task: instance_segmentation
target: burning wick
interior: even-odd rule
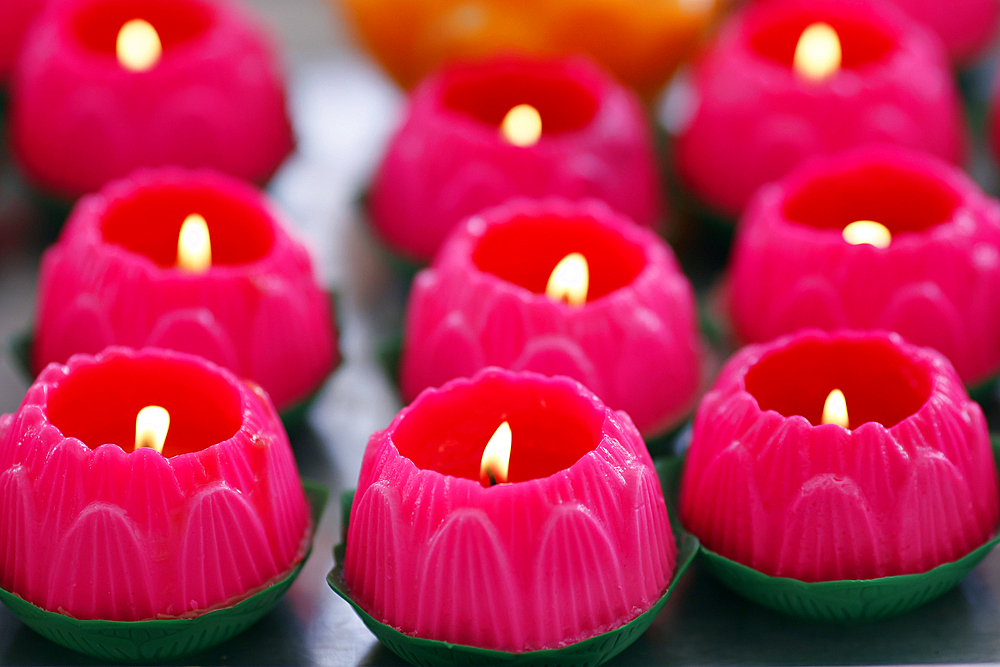
[[[589,289],[589,269],[587,260],[582,254],[574,252],[563,258],[552,271],[546,287],[546,296],[556,301],[565,300],[569,305],[580,306],[586,303]]]
[[[512,108],[506,115],[501,124],[500,130],[502,136],[508,143],[520,147],[527,147],[532,146],[538,142],[542,133],[542,120],[540,114],[533,106],[526,104],[521,104]]]
[[[183,221],[178,238],[177,266],[184,270],[195,273],[203,273],[211,267],[212,260],[211,245],[209,230],[205,218],[198,214],[191,214]]]
[[[142,19],[133,19],[123,25],[118,34],[116,44],[116,55],[121,66],[130,71],[137,72],[143,72],[152,69],[159,61],[162,55],[162,44],[156,29],[148,22]]]
[[[512,441],[512,431],[508,422],[504,421],[496,430],[485,447],[481,461],[480,480],[482,486],[488,488],[500,483],[506,483],[508,478],[508,472]]]
[[[878,222],[864,220],[851,223],[844,228],[842,233],[844,240],[848,243],[853,245],[868,244],[876,247],[882,249],[888,248],[891,244],[892,236],[888,228]]]
[[[840,40],[837,33],[828,23],[818,22],[810,25],[803,32],[796,46],[793,64],[794,70],[800,75],[807,79],[818,82],[826,79],[837,73],[841,67],[842,61],[842,49]]]
[[[834,389],[829,394],[824,404],[822,419],[822,424],[837,424],[848,430],[849,426],[849,420],[845,396],[840,389]]]
[[[170,422],[170,416],[167,410],[159,406],[146,406],[139,411],[136,418],[135,450],[143,448],[150,448],[162,453]]]

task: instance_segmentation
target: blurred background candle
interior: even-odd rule
[[[1000,2],[996,0],[955,0],[951,2],[940,2],[933,0],[889,0],[918,21],[935,31],[942,41],[952,62],[958,65],[967,65],[984,54],[997,34],[1000,23]]]
[[[46,4],[50,0],[17,0],[0,3],[0,83],[6,84],[30,23]]]
[[[289,236],[270,202],[251,186],[214,172],[168,168],[140,172],[78,202],[58,243],[47,252],[41,269],[33,361],[36,370],[80,352],[95,353],[111,344],[163,347],[198,354],[264,386],[282,412],[304,400],[317,390],[339,360],[329,297],[317,284],[307,250]]]
[[[989,197],[959,169],[934,158],[897,148],[869,147],[813,161],[760,192],[738,224],[729,279],[729,299],[734,331],[741,342],[762,342],[804,327],[896,330],[913,343],[936,348],[950,359],[966,384],[977,385],[1000,371],[1000,203]]]
[[[139,167],[172,164],[190,167],[208,166],[260,184],[268,180],[294,146],[286,110],[282,68],[266,34],[245,8],[228,0],[69,0],[50,3],[34,25],[16,67],[11,88],[10,135],[19,163],[32,183],[47,193],[71,200]]]
[[[353,599],[375,619],[413,636],[512,652],[557,648],[615,629],[649,609],[664,593],[674,568],[677,553],[657,475],[643,441],[631,422],[604,406],[597,397],[572,380],[489,368],[470,379],[459,379],[423,394],[369,441],[353,503],[346,545],[344,576]],[[493,464],[484,451],[488,443],[509,434],[509,474]],[[484,467],[499,483],[481,482]]]
[[[937,37],[892,6],[858,0],[774,0],[751,3],[729,20],[693,70],[675,99],[688,100],[668,120],[676,137],[674,150],[678,174],[695,196],[717,212],[736,217],[758,187],[783,176],[805,158],[875,142],[889,143],[927,152],[959,165],[966,155],[962,109],[948,62]]]
[[[979,406],[969,398],[952,366],[936,351],[911,345],[894,333],[841,331],[828,333],[810,330],[744,349],[730,360],[699,407],[682,479],[680,506],[683,523],[711,551],[766,574],[808,581],[851,580],[919,573],[960,558],[990,539],[1000,518],[997,472],[985,419]],[[820,416],[830,410],[833,392],[840,392],[842,424]]]
[[[717,0],[669,0],[623,3],[616,0],[536,0],[530,4],[493,0],[329,0],[342,6],[368,49],[395,80],[408,89],[446,62],[477,59],[510,52],[549,56],[585,54],[648,100],[654,96],[698,43],[703,33],[725,3]]]
[[[596,197],[648,228],[661,224],[664,207],[651,131],[638,98],[583,58],[547,60],[508,56],[482,62],[449,66],[426,80],[413,92],[404,124],[392,140],[372,185],[370,208],[375,229],[394,250],[416,261],[429,262],[449,231],[464,218],[517,195],[539,197],[554,195],[570,198]]]
[[[667,243],[596,201],[573,203],[559,199],[513,201],[470,218],[453,233],[431,267],[415,278],[407,307],[400,380],[404,400],[412,400],[420,391],[491,366],[573,377],[583,383],[612,408],[627,412],[644,436],[660,435],[686,417],[699,392],[703,359],[692,290]]]
[[[3,588],[42,608],[79,618],[130,621],[195,615],[234,604],[288,574],[305,556],[314,529],[287,436],[265,391],[200,358],[169,351],[113,348],[95,357],[75,355],[66,366],[51,364],[36,380],[16,414],[0,416],[0,545]],[[137,432],[137,416],[152,405],[169,415],[169,426],[156,419]]]

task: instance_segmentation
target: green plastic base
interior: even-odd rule
[[[561,648],[513,653],[410,636],[376,620],[361,608],[351,597],[343,578],[344,544],[338,545],[334,551],[336,565],[327,578],[328,583],[337,594],[349,603],[371,632],[390,650],[413,665],[480,665],[491,664],[514,665],[578,665],[594,667],[603,664],[631,645],[651,624],[662,609],[674,589],[699,551],[699,542],[694,536],[679,530],[679,525],[672,523],[678,546],[678,554],[674,575],[668,588],[661,598],[646,612],[619,628]],[[353,491],[348,491],[341,497],[344,531],[345,536]]]
[[[135,621],[82,620],[42,609],[7,591],[0,589],[0,600],[26,625],[49,640],[81,653],[106,661],[124,663],[156,663],[174,660],[197,653],[239,634],[270,611],[295,580],[309,556],[308,552],[295,569],[284,579],[231,607],[215,610],[193,618]],[[327,488],[304,480],[303,485],[310,504],[314,525],[318,525],[328,498]]]
[[[1000,541],[1000,533],[959,560],[943,564],[923,573],[884,577],[875,579],[808,582],[790,578],[770,576],[713,552],[702,546],[701,551],[702,561],[708,570],[727,586],[739,594],[761,605],[792,616],[831,623],[857,623],[879,620],[904,613],[926,603],[951,589],[985,558]],[[1000,438],[993,436],[992,441],[995,458],[1000,459]],[[676,497],[677,486],[670,492]]]

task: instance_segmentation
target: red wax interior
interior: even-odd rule
[[[242,425],[240,392],[221,376],[189,361],[148,357],[130,358],[115,357],[98,364],[77,369],[60,383],[48,398],[47,411],[49,421],[68,437],[76,437],[93,449],[108,443],[116,444],[129,453],[134,450],[136,419],[139,410],[151,404],[165,408],[170,413],[170,423],[163,453],[167,457],[201,450],[232,437]]]
[[[213,265],[232,265],[252,262],[263,258],[270,252],[274,239],[272,225],[267,212],[254,203],[215,190],[207,186],[168,184],[159,184],[142,188],[129,198],[114,202],[109,208],[102,222],[102,232],[106,241],[121,245],[134,252],[145,255],[161,267],[174,267],[177,262],[177,247],[179,232],[185,218],[193,212],[202,215],[208,224],[211,241]]]
[[[140,3],[133,0],[97,0],[83,6],[73,21],[73,30],[80,43],[94,52],[115,56],[117,37],[122,26],[131,19],[144,19],[156,29],[165,52],[177,45],[193,39],[207,30],[212,20],[212,12],[202,1],[186,0],[144,0]]]
[[[570,466],[599,444],[605,414],[568,387],[548,384],[536,379],[512,379],[499,376],[485,376],[473,385],[452,388],[448,392],[424,395],[397,427],[392,439],[401,454],[412,460],[417,467],[479,482],[483,450],[498,427],[506,420],[512,432],[512,446],[508,481],[512,483],[546,477]]]
[[[821,22],[829,24],[837,33],[842,45],[842,68],[855,69],[880,61],[898,46],[891,33],[860,13],[854,16],[835,16],[802,8],[764,23],[750,35],[750,47],[761,56],[774,61],[790,69],[793,67],[795,50],[803,31],[811,24]]]
[[[542,119],[543,133],[550,134],[579,130],[591,122],[599,105],[597,93],[582,81],[571,78],[567,69],[559,65],[525,61],[510,61],[501,66],[481,68],[472,68],[468,71],[455,72],[445,86],[443,94],[443,103],[446,108],[472,117],[488,125],[499,126],[508,112],[517,105],[530,104],[538,111]]]
[[[862,165],[848,171],[820,176],[811,180],[788,198],[784,206],[784,217],[794,222],[822,229],[841,229],[854,221],[871,220],[883,224],[894,234],[924,230],[950,220],[960,201],[959,193],[932,175],[897,165],[875,163]]]
[[[878,422],[888,429],[916,412],[930,397],[932,385],[930,373],[925,365],[910,360],[885,339],[853,340],[829,340],[803,339],[766,355],[746,374],[746,388],[763,410],[773,410],[787,417],[799,414],[815,425],[821,424],[824,404],[832,389],[840,389],[846,397],[851,429],[867,422]]]
[[[572,252],[581,253],[587,260],[590,272],[588,301],[592,301],[630,284],[647,264],[641,247],[629,241],[616,231],[603,226],[590,217],[566,218],[554,215],[544,215],[539,217],[524,216],[513,220],[506,224],[492,226],[481,239],[473,254],[473,261],[480,270],[539,294],[544,294],[550,275],[560,260]]]

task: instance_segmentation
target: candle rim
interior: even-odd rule
[[[681,269],[668,245],[652,232],[637,225],[599,200],[587,199],[575,202],[559,197],[549,197],[542,199],[519,197],[470,217],[455,231],[437,256],[443,260],[452,256],[451,250],[445,251],[444,247],[454,245],[460,248],[461,267],[479,276],[489,276],[500,281],[502,287],[533,303],[545,304],[575,312],[580,312],[612,302],[641,282],[649,280],[658,264],[677,273]],[[641,258],[641,266],[627,283],[593,298],[590,294],[585,305],[575,307],[563,302],[556,302],[546,297],[544,281],[537,291],[481,267],[476,259],[476,254],[483,239],[494,229],[535,217],[584,222],[621,238],[628,246],[628,250]],[[595,262],[588,257],[592,287]],[[437,259],[430,269],[445,269]],[[562,255],[552,263],[551,271]]]
[[[876,420],[856,418],[857,410],[851,410],[851,396],[843,386],[831,387],[843,390],[847,397],[852,426],[849,431],[853,433],[863,429],[880,428],[892,433],[898,431],[903,425],[927,410],[948,385],[953,385],[965,393],[964,387],[950,362],[940,353],[930,348],[913,345],[894,332],[879,330],[841,329],[826,331],[814,328],[805,328],[764,343],[748,345],[729,360],[720,375],[727,375],[733,368],[738,391],[748,397],[760,412],[775,412],[783,421],[802,420],[812,429],[843,428],[833,424],[823,424],[797,412],[789,414],[772,407],[764,407],[756,394],[748,386],[748,376],[762,364],[772,363],[787,354],[801,353],[800,348],[808,346],[829,346],[840,345],[853,346],[874,345],[891,349],[897,360],[905,361],[909,370],[921,377],[910,377],[910,382],[923,382],[922,386],[910,387],[922,397],[909,412],[888,426]],[[822,413],[824,395],[816,407],[817,415]]]
[[[439,475],[454,478],[457,483],[465,485],[475,493],[491,492],[512,493],[514,489],[528,485],[544,484],[548,480],[582,466],[585,459],[599,449],[604,442],[603,428],[613,413],[596,395],[576,380],[563,376],[548,376],[530,371],[514,371],[494,366],[488,366],[478,371],[471,377],[455,378],[438,387],[429,387],[420,392],[416,398],[396,415],[388,427],[372,436],[372,441],[383,438],[401,459],[421,473]],[[474,391],[481,382],[501,382],[510,385],[540,382],[549,388],[592,412],[591,441],[586,450],[580,453],[570,464],[544,475],[514,481],[491,488],[484,488],[480,482],[479,474],[481,450],[475,460],[474,473],[467,476],[453,474],[439,470],[432,466],[421,465],[406,452],[421,441],[400,446],[397,435],[400,428],[409,429],[414,419],[409,419],[414,412],[437,410],[451,392],[466,394]],[[518,441],[517,424],[513,422],[513,446],[516,451]],[[502,422],[498,422],[485,430],[492,434]],[[482,442],[480,449],[485,448],[489,434]]]

